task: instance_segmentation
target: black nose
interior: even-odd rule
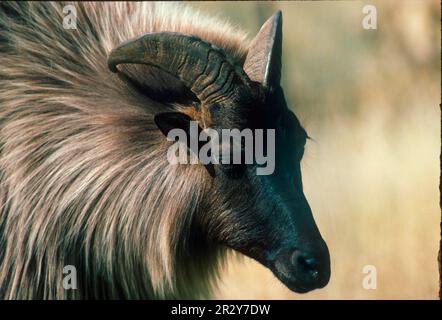
[[[293,291],[302,293],[310,291],[314,289],[325,287],[329,281],[330,277],[330,256],[325,242],[320,242],[313,245],[308,245],[306,249],[291,248],[280,250],[274,261],[274,268],[273,270],[276,276],[288,286]]]
[[[320,276],[320,271],[321,267],[320,264],[319,259],[310,254],[310,255],[301,251],[295,250],[291,257],[291,263],[294,268],[299,274],[303,275],[304,280],[309,281],[316,282]]]

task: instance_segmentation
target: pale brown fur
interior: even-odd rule
[[[169,166],[165,154],[168,144],[153,122],[153,115],[160,111],[188,108],[186,104],[157,102],[131,88],[108,70],[106,63],[108,53],[122,42],[150,31],[174,31],[196,35],[226,50],[241,63],[246,51],[245,35],[224,22],[206,16],[184,6],[173,3],[74,3],[78,13],[77,30],[64,30],[62,24],[64,3],[7,4],[8,10],[0,13],[0,298],[12,299],[119,298],[187,298],[207,296],[216,277],[222,250],[212,245],[191,248],[187,238],[191,229],[192,217],[198,210],[204,210],[203,195],[211,183],[201,166]],[[145,67],[131,70],[126,70],[145,85],[161,91],[163,86],[177,86],[177,92],[183,89],[166,75]],[[62,286],[64,265],[74,265],[77,269],[79,281],[77,290],[65,290]],[[197,118],[195,111],[187,111]]]

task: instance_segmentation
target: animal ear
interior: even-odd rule
[[[174,129],[181,129],[185,131],[189,136],[190,130],[190,122],[193,120],[189,116],[183,113],[179,112],[166,112],[155,115],[154,120],[155,123],[162,133],[167,137],[170,131]]]
[[[273,88],[279,85],[281,76],[282,41],[282,13],[278,10],[274,15],[265,22],[256,36],[253,40],[249,48],[244,65],[244,70],[251,80],[261,83],[266,88]]]
[[[191,132],[191,122],[194,120],[186,114],[179,112],[165,112],[155,115],[154,120],[155,123],[162,133],[167,137],[170,131],[174,129],[181,129],[186,133],[187,141],[186,141],[188,150],[192,151],[194,154],[198,155],[203,144],[200,140],[194,147],[191,142],[192,134],[196,134],[198,139],[200,133],[203,129],[199,126],[197,126],[197,132]],[[214,165],[211,163],[204,165],[209,174],[213,177],[215,176],[215,172]]]

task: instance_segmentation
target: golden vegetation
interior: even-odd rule
[[[437,260],[440,215],[438,190],[440,141],[440,10],[438,1],[376,1],[378,30],[364,30],[361,25],[363,2],[312,2],[240,3],[224,2],[192,4],[204,10],[228,17],[253,35],[264,20],[277,8],[282,9],[284,18],[284,88],[292,107],[314,140],[309,142],[303,162],[304,187],[320,229],[329,246],[332,257],[332,279],[326,288],[302,295],[292,293],[274,278],[271,272],[248,258],[230,259],[217,298],[288,299],[437,299],[438,285]],[[362,287],[364,265],[374,265],[377,269],[377,290],[367,290]]]

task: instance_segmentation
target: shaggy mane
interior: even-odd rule
[[[192,216],[199,210],[204,211],[203,193],[210,185],[203,167],[195,166],[168,166],[166,155],[168,144],[153,122],[155,112],[177,109],[192,103],[192,98],[177,81],[153,68],[128,66],[124,70],[140,84],[138,89],[130,86],[107,69],[107,57],[110,51],[122,42],[147,32],[172,31],[195,35],[224,49],[240,63],[244,61],[247,44],[245,34],[226,23],[206,16],[181,4],[169,3],[73,3],[78,13],[77,30],[64,30],[63,25],[63,3],[32,2],[28,3],[0,3],[0,299],[165,298],[200,298],[209,294],[222,259],[223,250],[209,243],[198,243],[199,235],[189,235],[192,225]],[[77,268],[78,290],[63,290],[63,268],[72,264]],[[175,101],[163,100],[167,95]],[[188,95],[186,99],[172,98]]]

